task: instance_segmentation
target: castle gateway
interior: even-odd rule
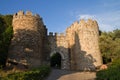
[[[13,30],[14,32],[9,51],[8,61],[7,65],[9,66],[16,65],[16,66],[20,64],[23,65],[28,66],[28,68],[37,67],[42,66],[40,65],[48,64],[52,66],[53,67],[57,67],[58,65],[61,69],[80,70],[95,70],[96,67],[102,65],[102,61],[98,43],[99,33],[98,25],[96,21],[89,19],[87,21],[83,20],[80,20],[80,22],[74,22],[71,26],[67,28],[65,33],[57,34],[59,33],[54,33],[54,35],[51,31],[48,36],[47,31],[47,29],[43,22],[41,17],[38,15],[33,15],[31,12],[27,11],[24,15],[24,12],[23,11],[19,11],[19,12],[13,15],[13,23],[12,21],[13,26]],[[56,59],[55,57],[56,55]]]

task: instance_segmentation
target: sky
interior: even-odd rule
[[[80,21],[80,19],[93,19],[97,21],[99,26],[99,29],[103,31],[111,31],[115,29],[120,29],[120,0],[0,0],[0,14],[6,15],[7,14],[12,14],[16,13],[21,10],[26,11],[30,11],[34,14],[39,14],[43,19],[44,24],[45,24],[48,29],[48,32],[57,32],[62,33],[60,32],[65,32],[66,28],[70,26],[73,22],[78,21]]]

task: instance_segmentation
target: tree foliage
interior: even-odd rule
[[[117,30],[114,30],[110,32],[101,32],[100,39],[100,50],[102,54],[103,58],[104,60],[105,58],[105,63],[109,62],[106,60],[110,59],[113,60],[119,58],[120,58],[120,30],[119,29],[115,29]]]
[[[5,65],[6,60],[8,51],[8,49],[12,36],[13,32],[12,25],[12,15],[0,15],[0,65]]]
[[[110,58],[112,60],[111,64],[108,65],[108,69],[104,70],[102,70],[98,71],[96,75],[97,77],[97,79],[95,80],[119,80],[120,78],[119,74],[120,76],[120,30],[118,29],[112,31],[110,32],[101,32],[100,39],[100,49],[103,57],[103,61],[104,63],[108,63]]]

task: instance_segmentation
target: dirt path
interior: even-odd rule
[[[96,73],[94,72],[81,72],[71,71],[65,70],[53,69],[51,73],[47,79],[45,80],[94,80],[96,77]]]

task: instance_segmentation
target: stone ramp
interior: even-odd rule
[[[96,76],[96,73],[94,72],[78,72],[74,71],[62,70],[56,69],[52,69],[52,70],[50,74],[46,80],[95,80]]]

